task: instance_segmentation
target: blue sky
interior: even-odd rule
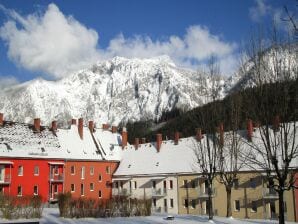
[[[291,9],[295,9],[295,0],[274,1],[264,0],[207,0],[117,0],[108,1],[90,0],[86,1],[80,0],[35,1],[31,0],[21,1],[1,0],[0,8],[0,86],[26,81],[40,76],[47,79],[53,80],[62,78],[71,72],[85,67],[98,60],[104,60],[118,55],[130,58],[135,57],[145,58],[165,54],[169,55],[178,66],[188,67],[195,69],[203,65],[211,54],[215,54],[219,59],[222,72],[228,75],[232,73],[237,66],[241,44],[247,40],[254,29],[261,25],[267,29],[271,28],[272,18],[279,19],[285,16],[282,6],[286,5]],[[285,27],[284,22],[278,21],[280,27]]]

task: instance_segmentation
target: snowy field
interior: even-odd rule
[[[59,212],[57,208],[45,208],[43,212],[43,216],[40,220],[36,219],[26,220],[17,220],[11,221],[0,219],[0,223],[21,223],[25,221],[33,222],[36,221],[43,224],[55,224],[53,223],[61,224],[65,223],[70,224],[80,224],[78,223],[89,224],[97,223],[104,224],[162,224],[166,223],[173,224],[190,224],[205,223],[228,224],[228,223],[235,224],[253,224],[251,223],[263,224],[278,223],[277,221],[265,220],[242,220],[230,218],[216,217],[215,216],[214,220],[209,222],[207,216],[202,216],[180,215],[175,215],[174,220],[166,220],[164,215],[154,215],[147,217],[139,217],[117,218],[97,218],[69,219],[59,217]],[[290,223],[294,224],[294,222],[286,222]]]

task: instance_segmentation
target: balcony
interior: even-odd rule
[[[263,188],[263,198],[266,199],[278,199],[278,195],[276,191],[272,188]]]
[[[198,194],[198,197],[201,198],[208,198],[208,190],[206,189],[204,190],[200,190]],[[215,188],[212,188],[211,198],[212,196],[213,198],[216,194],[216,192]]]
[[[64,175],[62,174],[57,174],[59,175],[55,174],[50,174],[49,179],[50,182],[63,182],[64,180]]]
[[[122,189],[114,188],[112,191],[112,195],[117,196],[130,196],[131,194],[131,189]]]
[[[167,189],[165,188],[157,188],[159,189],[153,188],[152,191],[152,197],[163,197],[167,195]]]
[[[1,176],[0,174],[0,185],[9,185],[11,182],[11,177],[8,173],[8,175],[6,174],[5,176]]]

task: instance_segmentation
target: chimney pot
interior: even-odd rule
[[[253,131],[253,123],[251,119],[248,119],[247,122],[247,137],[248,141],[252,141]]]
[[[51,127],[52,131],[56,131],[57,129],[57,121],[52,121],[52,126]]]
[[[123,127],[122,132],[122,149],[124,149],[127,145],[127,132],[125,127]]]
[[[93,121],[89,121],[89,128],[90,132],[92,132],[93,134],[94,130],[94,122]]]
[[[202,132],[201,128],[198,128],[196,132],[196,137],[197,141],[201,141],[202,137]]]
[[[136,151],[138,149],[139,145],[139,138],[135,138],[135,144],[134,144]]]
[[[71,122],[72,125],[76,125],[76,119],[72,119]]]
[[[179,143],[179,132],[175,132],[174,141],[175,145],[178,145]]]
[[[78,132],[81,139],[83,139],[83,118],[79,118],[78,123]]]
[[[161,147],[162,143],[162,133],[161,135],[160,133],[156,135],[156,147],[158,152],[160,152]]]
[[[35,118],[34,121],[34,129],[36,132],[40,132],[40,118]]]
[[[4,114],[2,113],[0,113],[0,126],[2,126],[4,122]]]
[[[117,131],[117,126],[112,126],[112,133],[116,133]]]

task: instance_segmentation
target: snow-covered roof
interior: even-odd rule
[[[109,130],[95,129],[93,135],[87,127],[83,127],[83,138],[81,139],[78,133],[78,129],[77,125],[73,125],[68,129],[59,129],[53,132],[47,127],[42,127],[41,132],[34,132],[32,125],[10,122],[5,122],[3,126],[0,126],[0,152],[1,157],[7,157],[38,158],[67,159],[94,160],[119,160],[121,155],[121,136],[117,133],[113,133]]]
[[[197,159],[194,153],[194,146],[195,140],[193,137],[185,138],[179,140],[179,144],[175,145],[173,140],[163,141],[159,152],[157,151],[156,144],[152,143],[140,144],[137,151],[133,145],[125,147],[123,154],[122,159],[118,168],[115,173],[114,172],[115,177],[122,175],[147,175],[164,174],[187,173],[191,173],[198,172],[199,170]]]

